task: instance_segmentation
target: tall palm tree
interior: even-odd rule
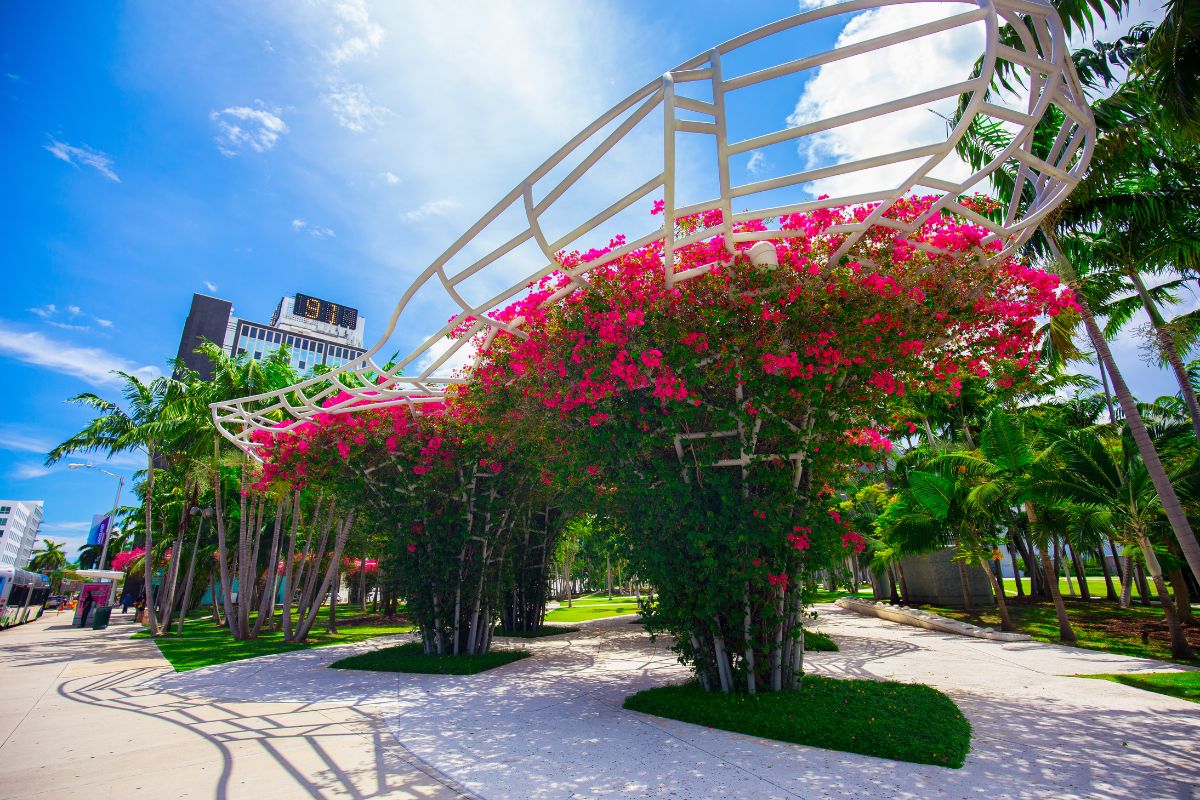
[[[1029,248],[1032,254],[1050,262],[1075,292],[1081,306],[1080,317],[1112,388],[1174,534],[1194,575],[1200,576],[1200,547],[1165,468],[1095,316],[1085,285],[1087,276],[1096,265],[1073,261],[1070,246],[1061,243],[1084,231],[1072,226],[1071,198],[1056,214],[1045,218]],[[1109,96],[1092,101],[1100,131],[1089,169],[1072,198],[1102,197],[1106,189],[1133,175],[1140,175],[1161,168],[1161,137],[1167,136],[1161,104],[1157,103],[1152,90],[1157,79],[1140,55],[1142,50],[1131,47],[1131,77]],[[1001,122],[989,124],[978,117],[959,145],[959,153],[977,169],[990,161],[1013,139]],[[1101,22],[1108,12],[1122,12],[1128,5],[1114,0],[1092,3],[1085,0],[1055,3],[1069,20],[1074,12]],[[1153,196],[1138,196],[1124,210],[1152,224],[1171,215],[1174,209]],[[1015,198],[1018,171],[1002,168],[992,174],[992,183],[1004,206]],[[1051,133],[1061,120],[1061,112],[1052,110],[1041,123],[1045,133],[1035,141],[1035,155],[1047,159],[1053,146]],[[1020,204],[1033,201],[1033,182],[1024,181]],[[1000,92],[1013,72],[1001,69],[993,92]],[[1099,74],[1084,72],[1084,80],[1099,80]]]
[[[116,371],[123,383],[121,391],[125,407],[89,392],[77,395],[68,401],[91,409],[97,414],[83,429],[50,451],[46,461],[48,466],[73,453],[101,453],[109,457],[120,453],[140,450],[145,454],[147,466],[143,487],[144,545],[147,554],[153,553],[153,502],[155,470],[159,468],[160,444],[167,438],[172,422],[172,406],[183,393],[184,385],[170,378],[159,377],[146,381],[126,372]],[[152,636],[159,633],[154,607],[153,578],[153,558],[144,558],[145,584],[148,627]]]
[[[68,562],[63,543],[53,541],[49,539],[43,539],[42,549],[35,551],[29,563],[30,568],[36,571],[51,571],[60,569]]]
[[[1050,501],[1066,501],[1089,512],[1093,523],[1106,529],[1110,535],[1134,545],[1139,549],[1158,595],[1170,633],[1173,657],[1183,659],[1194,657],[1167,589],[1159,559],[1150,538],[1152,531],[1160,525],[1161,504],[1142,461],[1126,429],[1120,440],[1109,446],[1094,428],[1064,432],[1050,445],[1047,458],[1038,463],[1031,489],[1034,494]]]

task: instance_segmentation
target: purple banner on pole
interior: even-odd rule
[[[103,545],[107,537],[110,521],[110,514],[101,514],[93,516],[92,522],[87,539],[87,545]]]

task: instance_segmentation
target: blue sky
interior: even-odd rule
[[[743,3],[529,3],[381,4],[334,0],[303,3],[4,3],[0,10],[0,163],[7,189],[0,198],[3,273],[9,298],[0,311],[0,364],[9,389],[0,421],[0,497],[46,500],[45,534],[77,547],[93,514],[110,506],[115,482],[91,471],[42,468],[42,452],[83,426],[89,416],[63,400],[84,390],[115,397],[112,368],[156,375],[174,355],[193,291],[231,299],[239,316],[266,320],[280,296],[300,291],[360,308],[371,342],[400,294],[428,263],[498,199],[574,133],[651,78],[725,38],[796,12],[796,0]],[[762,98],[754,113],[777,128],[800,109],[866,91],[856,77],[802,78]],[[1169,378],[1141,364],[1134,343],[1121,343],[1117,347],[1137,391],[1147,396],[1169,390]],[[808,31],[810,49],[827,48],[847,24],[844,16]],[[767,154],[746,170],[782,169],[814,156],[793,151]],[[855,153],[862,141],[826,142],[836,158]],[[441,318],[400,332],[418,339],[443,322]],[[110,468],[128,475],[139,461],[135,456],[118,458]],[[1151,2],[1135,18],[1158,16]]]

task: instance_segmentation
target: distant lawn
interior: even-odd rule
[[[564,602],[555,610],[548,612],[545,619],[547,623],[577,622],[609,617],[638,613],[639,609],[636,597],[614,595],[611,601],[605,593],[597,593],[573,598],[571,608]]]
[[[325,631],[328,617],[327,611],[321,610],[306,643],[284,643],[282,632],[263,632],[258,639],[236,641],[230,637],[227,629],[215,625],[207,611],[189,613],[182,636],[174,633],[174,623],[171,632],[160,636],[154,640],[160,651],[178,673],[219,664],[267,655],[338,644],[355,642],[376,637],[410,632],[414,628],[409,625],[399,625],[376,618],[355,618],[346,613],[345,618],[355,623],[339,622],[339,634],[330,634]],[[148,631],[135,634],[135,638],[148,638]],[[346,612],[339,610],[339,616]]]
[[[1106,598],[1107,590],[1103,576],[1087,576],[1087,583],[1093,600]],[[1006,593],[1010,596],[1016,596],[1016,578],[1004,578]],[[1060,576],[1059,581],[1060,593],[1065,597],[1069,597],[1071,593],[1065,578]],[[1030,578],[1022,577],[1022,587],[1027,595],[1030,591]],[[1151,583],[1149,587],[1151,602],[1157,602],[1157,593]],[[1114,575],[1112,579],[1115,590],[1120,593],[1120,580]],[[1077,596],[1079,593],[1079,586],[1076,579],[1072,578],[1072,585]],[[1139,597],[1135,586],[1132,593],[1135,603]]]
[[[807,674],[799,691],[748,695],[705,692],[695,683],[648,689],[626,699],[624,708],[677,720],[770,739],[897,760],[956,768],[962,767],[970,747],[971,725],[948,696],[928,686],[884,681],[832,679]]]
[[[1072,677],[1106,680],[1148,691],[1164,694],[1196,703],[1200,703],[1200,672],[1156,672],[1158,673],[1077,675]]]
[[[826,604],[833,603],[838,599],[845,596],[864,597],[871,597],[871,591],[869,588],[855,592],[842,588],[831,592],[823,588],[818,588],[813,594],[809,602],[816,604]]]
[[[475,655],[447,655],[425,654],[421,642],[411,642],[349,657],[332,663],[330,667],[335,669],[451,675],[468,675],[475,674],[514,662],[530,656],[528,651],[501,650]]]
[[[493,636],[496,637],[519,638],[537,638],[578,632],[581,628],[559,625],[543,625],[542,627],[529,631],[522,631],[506,632],[499,628],[494,631]]]
[[[1148,624],[1162,627],[1163,617],[1161,606],[1121,608],[1110,602],[1073,600],[1064,598],[1069,618],[1078,639],[1076,646],[1124,655],[1172,661],[1168,634],[1164,627],[1149,631],[1149,644],[1143,644],[1141,638],[1143,627]],[[1057,618],[1052,604],[1021,602],[1009,597],[1008,607],[1011,618],[1018,629],[1038,641],[1059,643]],[[974,612],[942,607],[924,606],[926,610],[948,617],[1000,630],[999,616],[994,608]],[[1187,628],[1187,636],[1193,648],[1200,648],[1200,628]],[[1198,666],[1199,660],[1177,662]]]

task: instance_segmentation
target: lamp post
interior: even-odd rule
[[[81,468],[94,469],[118,480],[118,486],[112,511],[109,518],[109,524],[102,547],[100,559],[97,568],[103,570],[107,554],[108,544],[112,534],[112,529],[115,522],[115,516],[119,508],[119,504],[124,481],[124,477],[89,463],[74,463],[68,465],[68,469],[77,469]]]

